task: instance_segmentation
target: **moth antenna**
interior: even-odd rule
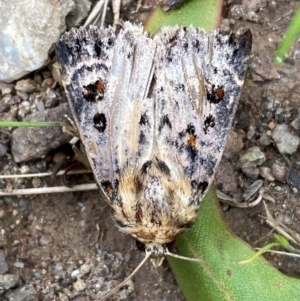
[[[116,287],[111,291],[104,296],[100,301],[104,301],[105,300],[111,296],[116,292],[123,286],[125,285],[128,280],[132,278],[135,274],[144,264],[148,259],[151,256],[152,252],[146,252],[146,254],[144,258],[131,274],[127,277]]]
[[[192,258],[179,255],[172,253],[168,251],[166,251],[165,254],[166,255],[176,258],[188,261],[197,262],[203,262],[203,260],[201,259]]]

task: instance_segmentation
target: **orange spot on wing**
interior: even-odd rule
[[[218,99],[221,100],[223,99],[224,95],[225,94],[224,89],[220,88],[218,88],[215,93]]]
[[[196,136],[194,135],[190,135],[188,141],[188,143],[191,148],[195,148],[196,146]]]

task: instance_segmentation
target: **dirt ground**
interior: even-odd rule
[[[1,245],[5,252],[10,274],[20,274],[23,283],[32,284],[40,295],[35,300],[72,300],[81,301],[96,300],[100,298],[99,292],[113,288],[138,265],[143,256],[136,248],[134,239],[119,232],[114,224],[109,207],[101,197],[98,191],[33,196],[3,197],[0,204],[5,213],[1,220]],[[280,79],[267,79],[263,77],[260,81],[254,80],[255,66],[250,64],[249,70],[234,123],[233,130],[243,138],[244,151],[253,146],[259,146],[267,159],[263,165],[270,168],[274,162],[281,161],[289,168],[293,168],[299,157],[299,150],[291,156],[281,154],[273,143],[266,146],[259,145],[259,138],[270,129],[270,122],[288,124],[298,116],[300,99],[299,86],[300,75],[299,70],[300,60],[298,54],[299,45],[297,42],[287,60],[277,69]],[[231,9],[236,2],[225,6],[223,18],[231,21],[231,29],[236,30],[240,27],[250,28],[253,35],[252,61],[257,56],[274,57],[275,51],[300,1],[267,1],[267,6],[256,12],[259,18],[257,22],[232,17]],[[156,270],[148,261],[137,275],[133,277],[131,286],[126,287],[114,296],[110,300],[181,301],[185,300],[166,262]],[[268,205],[271,212],[295,231],[300,233],[300,200],[298,190],[284,182],[269,180],[260,176],[250,178],[238,167],[239,153],[227,160],[233,168],[233,175],[237,184],[234,195],[239,196],[258,178],[264,179],[264,186],[275,200],[275,204]],[[260,246],[269,241],[267,234],[270,230],[262,218],[266,214],[262,203],[253,208],[243,209],[223,206],[226,220],[236,234],[254,247],[257,240],[267,237],[259,242]],[[298,277],[300,269],[300,260],[276,255],[266,255],[272,264],[286,274]],[[90,175],[68,177],[71,183],[92,183],[94,178]],[[61,185],[58,179],[55,183],[44,177],[40,186]],[[82,283],[73,277],[79,269],[87,289],[81,290]],[[42,159],[27,164],[32,166],[39,163]],[[25,265],[21,268],[17,267],[20,262]],[[45,165],[51,166],[48,160]]]

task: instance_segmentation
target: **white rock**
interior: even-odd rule
[[[48,53],[52,45],[57,42],[60,36],[65,30],[65,16],[76,7],[72,0],[50,0],[46,1],[32,0],[22,1],[16,0],[2,1],[0,13],[0,60],[1,64],[0,75],[0,81],[10,82],[18,79],[34,70],[38,69],[44,65],[48,57]]]

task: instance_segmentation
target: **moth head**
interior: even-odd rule
[[[150,259],[152,263],[155,268],[160,266],[162,263],[165,257],[165,255],[168,250],[168,244],[163,244],[147,243],[143,243],[138,240],[136,240],[136,244],[138,249],[142,252],[150,254]]]

